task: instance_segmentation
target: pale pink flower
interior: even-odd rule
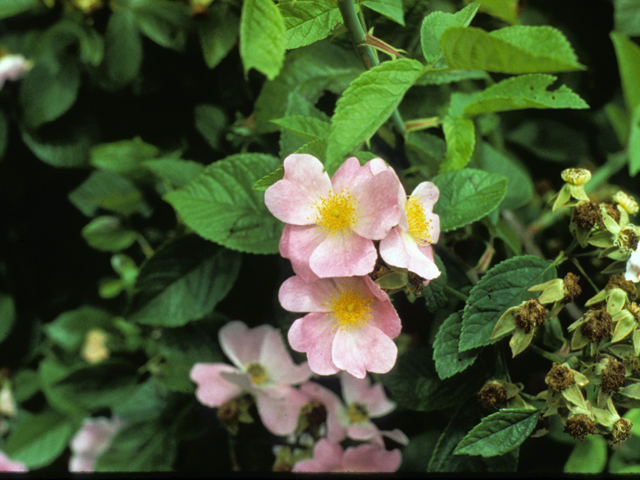
[[[84,420],[81,428],[72,439],[70,446],[72,451],[72,455],[69,461],[69,472],[94,472],[97,459],[108,450],[114,437],[117,433],[127,422],[117,417],[111,419],[100,417],[98,418],[88,418]]]
[[[389,400],[381,384],[371,384],[369,376],[362,379],[356,378],[342,371],[341,378],[343,397],[346,404],[346,414],[342,417],[347,430],[347,436],[355,440],[369,441],[384,446],[383,435],[388,437],[403,445],[408,444],[408,439],[405,434],[398,429],[390,431],[381,431],[370,419],[384,416],[395,409],[395,403]]]
[[[440,234],[440,223],[439,216],[433,213],[433,207],[439,196],[439,189],[432,182],[422,182],[414,190],[411,196],[407,199],[401,185],[401,195],[402,215],[398,225],[391,230],[388,236],[381,241],[379,248],[382,259],[389,265],[408,269],[428,281],[439,276],[441,272],[434,263],[433,256],[432,244],[437,242]]]
[[[294,364],[277,329],[269,325],[264,325],[251,329],[239,321],[233,321],[222,327],[219,333],[220,344],[224,352],[234,365],[198,363],[193,366],[190,376],[197,385],[196,396],[202,404],[212,407],[218,407],[245,391],[255,396],[259,414],[266,427],[276,435],[288,435],[295,430],[301,406],[306,402],[306,396],[290,386],[306,381],[312,374],[307,363],[299,365]]]
[[[2,89],[6,80],[16,81],[23,77],[26,72],[31,68],[32,64],[21,55],[6,55],[0,58],[0,89]]]
[[[304,460],[295,464],[292,470],[294,472],[367,472],[371,473],[380,472],[394,472],[399,468],[401,461],[401,455],[398,449],[388,451],[379,445],[367,444],[349,448],[344,451],[341,446],[326,439],[320,439],[314,448],[314,455],[312,459]]]
[[[369,274],[375,265],[378,254],[372,240],[382,240],[398,222],[401,214],[401,208],[398,202],[400,183],[393,169],[387,167],[381,159],[373,159],[362,167],[355,157],[347,159],[330,180],[319,160],[309,154],[293,154],[284,159],[284,178],[267,189],[265,193],[265,204],[275,217],[286,223],[280,243],[280,254],[291,261],[295,272],[306,281],[329,277],[344,277]]]
[[[287,310],[297,312],[311,312],[293,323],[288,333],[289,343],[294,350],[307,353],[310,369],[319,375],[331,375],[343,369],[359,378],[364,378],[367,372],[386,373],[394,366],[397,355],[397,348],[393,340],[401,331],[400,320],[387,294],[367,276],[319,279],[308,283],[295,275],[284,282],[279,291],[280,304]]]
[[[4,452],[0,451],[0,472],[28,472],[29,470],[23,463],[16,461],[12,461]]]
[[[343,425],[343,419],[346,414],[346,409],[341,399],[334,393],[330,390],[314,382],[310,381],[300,385],[300,391],[306,395],[307,399],[306,405],[312,405],[316,403],[323,405],[326,412],[325,429],[324,436],[332,442],[339,442],[345,438],[346,434],[346,429]]]
[[[640,282],[640,249],[636,249],[638,250],[632,251],[630,258],[628,260],[626,265],[625,280],[630,281],[636,283]]]

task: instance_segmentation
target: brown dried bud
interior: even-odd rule
[[[633,424],[629,419],[621,418],[615,422],[612,429],[612,434],[614,438],[612,445],[622,442],[629,438],[631,435],[631,431]]]
[[[606,337],[610,333],[612,326],[612,316],[604,310],[589,310],[586,315],[589,318],[583,323],[582,327],[584,335],[592,341],[598,341]]]
[[[631,281],[626,281],[623,274],[617,274],[610,277],[609,281],[605,287],[606,290],[618,288],[626,292],[631,300],[637,299],[637,289],[635,284]]]
[[[564,277],[563,281],[564,297],[563,301],[566,303],[572,302],[575,298],[581,294],[582,290],[578,283],[580,277],[570,272]]]
[[[480,402],[485,408],[495,408],[496,404],[502,404],[506,403],[507,399],[506,391],[502,385],[492,381],[486,383],[477,395]]]
[[[238,418],[240,414],[240,409],[238,404],[235,398],[228,401],[221,406],[218,410],[217,415],[221,422],[227,425],[233,425],[237,423]]]
[[[317,427],[325,423],[327,419],[327,410],[324,404],[317,401],[313,401],[303,406],[301,414],[304,415],[309,425],[312,426]]]
[[[516,326],[528,334],[533,328],[544,325],[547,312],[547,309],[536,299],[530,299],[518,308],[516,315]]]
[[[601,205],[603,206],[605,211],[615,222],[619,224],[621,219],[621,213],[615,205],[608,203],[602,203]]]
[[[589,201],[584,201],[575,206],[573,212],[573,217],[580,227],[586,230],[591,229],[595,224],[602,228],[604,227],[602,216],[599,206],[595,202]]]
[[[614,242],[614,245],[616,245],[623,250],[630,251],[636,251],[638,244],[638,235],[636,234],[635,227],[627,225],[620,231],[617,238]]]
[[[573,437],[582,441],[583,441],[587,434],[593,434],[595,431],[595,423],[587,415],[581,414],[576,415],[567,420],[566,425],[564,431],[569,433]]]
[[[605,368],[602,374],[601,388],[603,393],[607,393],[611,390],[617,391],[623,384],[625,379],[626,371],[624,363],[614,359],[612,359]]]
[[[574,375],[572,371],[567,367],[554,363],[554,364],[547,375],[545,381],[551,389],[557,392],[563,391],[571,385],[575,383]]]

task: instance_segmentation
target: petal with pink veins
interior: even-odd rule
[[[258,361],[260,349],[266,336],[273,328],[267,324],[256,328],[250,329],[241,321],[230,321],[219,330],[219,342],[224,353],[232,362],[236,366],[241,369],[249,363]]]
[[[305,316],[295,321],[292,325],[288,333],[288,339],[291,346],[294,350],[307,353],[309,366],[314,373],[321,375],[329,375],[337,373],[340,369],[332,362],[332,345],[334,338],[332,334],[333,324],[333,319],[328,315],[321,313],[310,313]]]
[[[313,272],[321,278],[332,277],[347,277],[357,275],[366,275],[374,269],[377,256],[377,252],[372,241],[355,234],[338,234],[327,237],[315,250],[310,257],[309,264]]]
[[[326,239],[326,234],[315,225],[303,226],[287,225],[283,231],[283,236],[287,234],[286,245],[286,251],[287,255],[282,255],[291,261],[294,272],[306,281],[309,282],[319,278],[312,270],[309,265],[311,256],[316,249]]]
[[[356,157],[349,157],[335,172],[331,180],[334,190],[338,192],[346,188],[351,190],[358,184],[369,179],[373,176],[370,169],[365,167],[362,167]]]
[[[285,346],[281,335],[279,331],[274,329],[266,337],[261,350],[259,360],[260,364],[266,368],[270,380],[289,385],[298,384],[307,380],[312,374],[307,362],[297,366],[292,360],[290,355]]]
[[[344,370],[358,378],[364,378],[367,371],[378,373],[386,373],[392,369],[395,363],[397,355],[397,348],[393,340],[379,329],[370,325],[365,325],[353,330],[340,329],[336,332],[333,340],[332,355],[333,362],[339,369]]]
[[[363,237],[375,240],[383,239],[399,221],[401,216],[401,206],[398,201],[398,194],[400,183],[394,171],[387,170],[354,187],[352,193],[358,200],[357,209],[358,221],[353,231]]]
[[[324,305],[333,293],[336,287],[333,279],[321,279],[308,283],[298,276],[293,276],[284,281],[279,290],[278,297],[283,309],[294,312],[329,312],[330,308]]]
[[[292,434],[296,429],[301,408],[307,401],[306,396],[299,391],[287,385],[281,385],[273,389],[266,389],[256,392],[256,400],[258,412],[265,427],[275,435],[284,436]]]
[[[317,210],[312,206],[320,197],[326,196],[331,189],[331,182],[328,176],[323,170],[322,162],[310,155],[300,154],[293,154],[284,159],[285,174],[283,179],[278,181],[269,187],[265,192],[264,200],[267,207],[274,216],[285,223],[297,225],[310,225]]]
[[[340,376],[342,387],[343,397],[347,404],[358,403],[366,406],[370,417],[375,418],[383,416],[389,413],[395,409],[396,404],[388,399],[381,384],[371,384],[370,376],[363,379],[359,379],[343,372]]]

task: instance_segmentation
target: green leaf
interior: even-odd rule
[[[264,133],[278,130],[269,120],[283,117],[287,111],[289,99],[299,96],[305,99],[312,105],[316,103],[326,90],[340,95],[351,81],[363,71],[362,65],[354,54],[328,42],[324,41],[291,51],[288,55],[282,70],[276,79],[265,83],[255,105],[256,120],[255,133]],[[302,114],[303,112],[290,112],[289,114]]]
[[[455,312],[448,317],[440,327],[437,334],[433,345],[434,351],[433,356],[435,363],[435,367],[438,374],[439,378],[443,380],[463,371],[474,363],[479,353],[477,350],[468,350],[464,352],[458,352],[458,345],[462,324],[462,312]]]
[[[505,152],[498,151],[487,142],[482,142],[480,148],[479,163],[482,169],[487,172],[504,175],[508,179],[506,195],[499,206],[499,209],[507,209],[514,210],[523,206],[529,203],[533,197],[534,187],[530,174]]]
[[[74,60],[67,57],[59,59],[48,55],[40,58],[21,82],[19,96],[23,112],[23,119],[29,127],[36,128],[56,119],[69,110],[76,100],[80,84],[80,70]]]
[[[78,368],[61,380],[57,381],[51,388],[68,398],[72,398],[76,404],[90,411],[95,411],[101,408],[110,407],[128,398],[136,389],[136,367],[128,362],[118,359],[104,361],[99,364]]]
[[[156,43],[166,48],[181,51],[185,48],[188,35],[188,30],[191,18],[189,9],[184,5],[167,0],[135,0],[130,3],[133,14],[140,30],[143,34]]]
[[[361,4],[379,13],[403,26],[405,25],[403,17],[403,7],[402,0],[364,0]]]
[[[549,26],[512,26],[488,33],[481,29],[472,27],[462,28],[456,27],[447,29],[440,38],[440,44],[443,55],[450,68],[459,69],[484,70],[494,72],[515,74],[583,70],[584,66],[580,64],[569,42],[559,30]]]
[[[438,11],[434,11],[424,18],[420,31],[422,51],[427,63],[432,64],[441,57],[440,43],[440,39],[443,33],[448,29],[454,27],[467,27],[475,16],[479,7],[479,3],[473,3],[458,12],[454,14]]]
[[[515,306],[528,299],[537,295],[533,292],[528,292],[528,288],[555,278],[555,269],[547,260],[531,255],[525,255],[506,260],[495,266],[472,288],[463,313],[463,322],[459,345],[459,351],[464,351],[494,343],[500,339],[491,340],[491,334],[496,322],[508,308]]]
[[[549,108],[563,108],[584,109],[589,107],[581,98],[564,85],[555,90],[549,91],[546,88],[558,78],[553,75],[533,74],[509,78],[488,88],[475,97],[473,101],[467,105],[464,111],[466,115],[472,116],[484,113],[506,111],[530,108],[544,109]]]
[[[329,134],[330,124],[319,119],[300,115],[295,115],[279,119],[271,120],[271,122],[279,126],[282,130],[291,132],[309,141],[326,138],[325,137]]]
[[[197,31],[206,65],[211,69],[217,66],[227,55],[232,49],[238,40],[240,19],[236,13],[229,7],[227,3],[215,2],[209,6],[208,13],[205,18],[196,18],[195,21]]]
[[[405,147],[411,164],[422,167],[426,167],[430,177],[436,174],[444,158],[446,151],[446,142],[441,138],[426,132],[420,131],[408,133],[405,138]]]
[[[435,263],[441,273],[438,277],[430,281],[427,286],[423,289],[422,294],[427,308],[432,314],[443,308],[448,304],[448,297],[444,291],[444,289],[448,284],[446,268],[439,255],[434,252],[433,254]]]
[[[281,13],[272,0],[244,0],[242,8],[240,30],[240,53],[246,74],[252,67],[264,74],[269,80],[273,80],[278,74],[283,65],[286,47],[285,24]]]
[[[337,102],[335,112],[332,118],[331,129],[328,140],[327,156],[325,168],[331,175],[337,168],[345,155],[349,153],[362,142],[373,136],[378,129],[390,116],[400,103],[405,93],[413,84],[422,73],[423,67],[421,63],[410,59],[400,59],[393,61],[387,61],[363,73],[351,83],[341,98]]]
[[[640,35],[640,0],[614,0],[614,15],[615,31],[622,34],[630,36],[636,36]]]
[[[152,172],[164,181],[169,183],[173,188],[181,188],[198,176],[205,169],[204,165],[194,161],[175,158],[161,158],[143,162],[142,166]]]
[[[551,119],[547,119],[543,122],[535,120],[526,120],[506,135],[507,139],[525,148],[540,158],[569,165],[575,165],[584,155],[588,155],[588,141],[587,134],[574,126]]]
[[[0,0],[0,19],[8,18],[18,14],[23,13],[41,6],[41,0]]]
[[[480,4],[480,11],[485,12],[492,16],[493,16],[513,25],[514,24],[518,23],[518,11],[519,9],[518,0],[477,0]]]
[[[486,71],[478,70],[440,70],[430,69],[425,71],[421,77],[416,81],[415,85],[423,86],[426,85],[440,85],[467,80],[489,80],[490,78]]]
[[[133,14],[129,9],[117,8],[113,12],[108,21],[105,34],[105,47],[104,60],[102,66],[110,82],[116,89],[121,88],[129,84],[138,76],[143,58],[143,51],[142,40]]]
[[[628,38],[616,32],[612,32],[610,36],[613,43],[618,61],[618,66],[626,105],[629,112],[633,112],[636,107],[640,104],[640,47]]]
[[[263,195],[251,188],[259,179],[281,166],[281,160],[266,154],[237,154],[216,162],[209,166],[195,179],[183,188],[168,193],[164,197],[176,210],[186,224],[202,237],[234,250],[251,253],[277,253],[282,224],[272,216],[264,204]]]
[[[632,118],[629,130],[629,136],[627,148],[629,161],[629,171],[631,176],[635,176],[640,170],[640,105],[638,105],[632,113]]]
[[[154,376],[143,383],[137,386],[129,396],[113,406],[112,410],[113,414],[125,419],[134,423],[142,422],[152,420],[158,418],[168,403],[168,398],[171,392],[159,382]]]
[[[207,104],[199,104],[194,108],[195,127],[211,147],[215,150],[220,150],[221,146],[220,141],[222,137],[223,129],[227,122],[226,115],[222,109],[216,106]]]
[[[177,450],[177,440],[169,429],[160,421],[151,421],[149,422],[128,424],[119,431],[113,439],[109,449],[96,460],[95,472],[137,472],[170,471],[176,458]]]
[[[143,141],[138,136],[131,140],[125,140],[98,145],[91,150],[90,158],[90,163],[97,168],[103,170],[126,175],[131,174],[140,169],[142,162],[155,157],[160,153],[158,148]]]
[[[91,247],[101,251],[110,252],[119,252],[129,247],[135,243],[137,236],[136,231],[125,228],[117,217],[111,216],[100,216],[95,218],[83,228],[81,232],[84,239]]]
[[[8,336],[13,328],[16,318],[16,312],[13,297],[7,294],[0,292],[0,343],[4,341]]]
[[[411,410],[427,412],[452,407],[470,395],[474,395],[480,388],[485,378],[472,368],[454,379],[440,380],[434,366],[431,349],[422,348],[407,352],[399,358],[392,371],[382,377],[385,385],[391,392],[391,397],[400,406]]]
[[[473,122],[469,119],[462,116],[446,116],[443,120],[443,131],[447,144],[447,149],[444,160],[439,169],[439,173],[459,170],[465,167],[470,160],[474,150],[475,144],[475,128]]]
[[[38,375],[42,391],[49,405],[59,412],[72,416],[76,420],[80,420],[89,415],[89,412],[78,404],[75,398],[69,397],[63,389],[59,389],[55,387],[56,383],[67,377],[74,369],[63,365],[58,361],[51,359],[43,359],[38,366]]]
[[[144,324],[171,327],[180,326],[209,314],[231,289],[239,273],[241,257],[238,253],[225,250],[205,241],[194,235],[189,235],[175,240],[154,254],[141,268],[136,281],[133,299],[128,314],[130,320]]]
[[[93,328],[110,329],[112,316],[104,310],[89,306],[85,306],[74,310],[62,313],[53,321],[44,326],[44,331],[48,338],[65,350],[70,353],[74,353],[78,352],[84,343],[87,332]]]
[[[5,444],[3,450],[12,460],[22,462],[30,469],[37,469],[50,464],[66,449],[74,429],[73,423],[63,415],[47,408],[43,413],[31,414],[22,410],[18,422],[13,426]]]
[[[598,435],[588,435],[583,442],[577,443],[571,453],[564,466],[564,473],[577,474],[596,474],[604,472],[608,458],[608,449],[606,440]]]
[[[259,191],[265,191],[269,187],[284,177],[284,165],[274,171],[266,175],[259,180],[253,185],[253,189]]]
[[[495,209],[505,196],[507,189],[507,181],[504,176],[473,169],[463,169],[438,175],[431,180],[439,188],[440,196],[434,207],[434,212],[440,215],[441,231],[445,232],[459,228],[480,219]]]
[[[332,0],[285,0],[279,2],[277,6],[282,16],[286,30],[285,36],[287,49],[293,49],[308,45],[325,38],[343,21],[336,3]]]
[[[504,454],[517,447],[529,436],[537,424],[540,414],[539,410],[523,409],[503,409],[486,417],[463,438],[454,451],[455,454],[478,455],[489,457]]]
[[[94,171],[83,183],[69,194],[69,200],[86,216],[93,217],[99,208],[104,209],[127,216],[137,213],[147,215],[151,212],[144,201],[140,191],[133,182],[122,176],[114,173],[103,171]]]
[[[454,455],[455,448],[465,435],[469,431],[479,422],[484,414],[476,397],[473,396],[460,406],[441,435],[431,455],[427,472],[442,472],[451,473],[456,472],[465,473],[472,472],[476,473],[509,472],[515,472],[518,466],[519,448],[514,449],[501,456],[487,457],[459,455]]]
[[[41,388],[38,373],[33,370],[26,369],[24,370],[20,370],[12,379],[13,393],[15,401],[20,404],[34,396]]]
[[[318,138],[324,138],[329,134],[330,121],[330,117],[323,112],[319,110],[298,92],[294,91],[287,97],[287,107],[283,118],[294,117],[303,117],[312,119],[296,121],[299,124],[290,124],[291,129],[285,128],[280,124],[281,132],[279,141],[280,149],[279,157],[283,158],[297,151],[309,142],[318,142]],[[326,146],[322,149],[322,155],[315,157],[323,159]],[[276,119],[271,122],[277,122],[283,119]]]
[[[91,122],[83,123],[83,117],[79,117],[72,122],[60,122],[48,126],[36,132],[21,127],[21,135],[24,142],[38,159],[52,166],[62,168],[80,167],[88,165],[90,148],[96,143],[99,133],[95,124]]]

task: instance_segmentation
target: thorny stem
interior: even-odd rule
[[[338,7],[342,16],[344,23],[348,31],[355,49],[358,53],[364,64],[367,70],[379,65],[380,63],[374,48],[365,44],[366,40],[366,33],[353,0],[337,0]],[[396,108],[391,116],[391,119],[397,131],[404,136],[406,132],[402,118]]]

